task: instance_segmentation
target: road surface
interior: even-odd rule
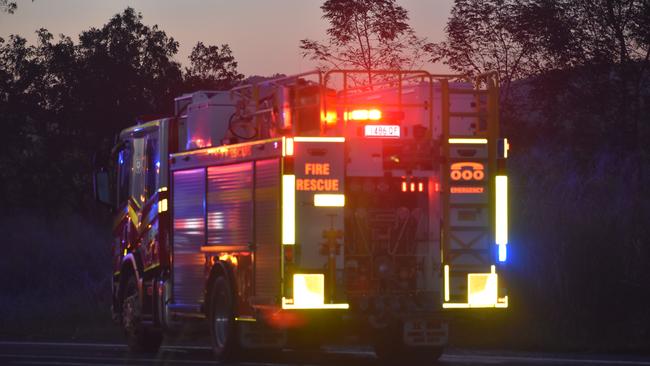
[[[131,356],[123,344],[90,343],[0,341],[0,365],[23,365],[74,366],[89,365],[93,366],[134,365],[140,366],[157,365],[177,365],[184,366],[216,364],[209,349],[205,347],[191,346],[164,346],[157,355]],[[548,354],[538,353],[525,353],[486,351],[450,350],[444,354],[439,362],[431,365],[451,366],[465,365],[563,365],[650,366],[650,357],[639,357],[620,355]],[[380,365],[373,353],[369,350],[358,348],[330,348],[322,352],[302,353],[287,351],[274,355],[248,356],[236,365],[251,366],[282,366],[286,365],[317,366],[369,366]]]

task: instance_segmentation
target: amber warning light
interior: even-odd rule
[[[400,138],[401,134],[401,129],[399,125],[378,125],[374,124],[370,125],[364,125],[364,137],[373,137],[396,138]]]

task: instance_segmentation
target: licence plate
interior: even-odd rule
[[[364,130],[364,137],[382,137],[399,138],[401,135],[401,129],[399,125],[365,125]]]

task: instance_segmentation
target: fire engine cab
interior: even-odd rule
[[[112,312],[123,328],[133,351],[156,351],[164,334],[187,322],[203,319],[209,326],[212,345],[218,359],[231,359],[244,349],[276,349],[305,346],[354,336],[373,344],[379,357],[391,360],[436,360],[447,343],[449,316],[487,308],[494,312],[509,307],[502,274],[507,260],[508,236],[506,159],[509,145],[498,133],[498,83],[493,72],[473,78],[456,75],[433,75],[425,71],[376,71],[334,70],[324,73],[316,71],[218,91],[198,91],[175,98],[175,115],[126,128],[120,133],[109,165],[94,174],[98,199],[114,206]]]

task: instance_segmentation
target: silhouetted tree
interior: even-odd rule
[[[421,66],[425,59],[427,49],[429,45],[424,38],[418,37],[408,23],[408,12],[393,0],[327,0],[321,7],[324,13],[323,18],[329,22],[330,26],[327,30],[328,40],[324,43],[308,39],[300,40],[300,46],[303,56],[319,62],[322,69],[336,68],[351,68],[364,70],[387,69],[413,69]],[[373,76],[369,73],[366,82],[371,84]]]
[[[68,37],[62,36],[56,40],[46,29],[37,30],[37,45],[28,45],[24,37],[10,36],[8,40],[0,39],[0,127],[8,138],[0,147],[0,169],[4,178],[0,181],[0,204],[8,214],[12,208],[42,208],[51,213],[67,211],[84,211],[92,208],[91,189],[92,155],[97,152],[109,150],[114,141],[114,136],[122,129],[135,123],[140,115],[172,115],[173,98],[192,87],[200,86],[228,87],[242,78],[236,71],[236,64],[228,46],[224,44],[217,55],[212,55],[213,47],[196,46],[190,69],[184,77],[181,65],[173,59],[178,50],[178,42],[157,27],[143,24],[141,14],[128,7],[123,12],[112,17],[104,26],[83,31],[77,44]]]
[[[228,44],[218,46],[210,45],[206,46],[202,42],[198,42],[194,47],[189,57],[190,61],[190,67],[186,68],[184,76],[185,80],[185,90],[192,90],[207,89],[218,90],[222,90],[231,88],[238,82],[242,80],[244,76],[237,72],[237,63]]]
[[[447,39],[443,42],[436,44],[432,49],[432,62],[442,61],[454,70],[472,75],[483,73],[489,71],[497,71],[504,90],[504,99],[508,100],[510,81],[529,76],[539,71],[544,60],[538,59],[539,40],[529,31],[528,24],[531,20],[525,12],[519,0],[456,0],[446,27]]]
[[[559,1],[543,0],[456,0],[446,30],[448,39],[432,47],[432,61],[443,61],[455,70],[472,74],[496,69],[501,79],[503,109],[507,112],[514,110],[511,84],[515,81],[527,80],[527,88],[531,88],[540,114],[557,128],[554,133],[564,129],[570,137],[592,144],[601,136],[608,135],[608,143],[636,150],[650,136],[642,114],[644,96],[648,91],[641,86],[648,80],[647,72],[650,49],[648,30],[650,26],[650,5],[645,0],[563,0]]]
[[[13,14],[17,8],[17,6],[16,1],[4,0],[0,0],[0,12],[5,12],[11,14]]]

